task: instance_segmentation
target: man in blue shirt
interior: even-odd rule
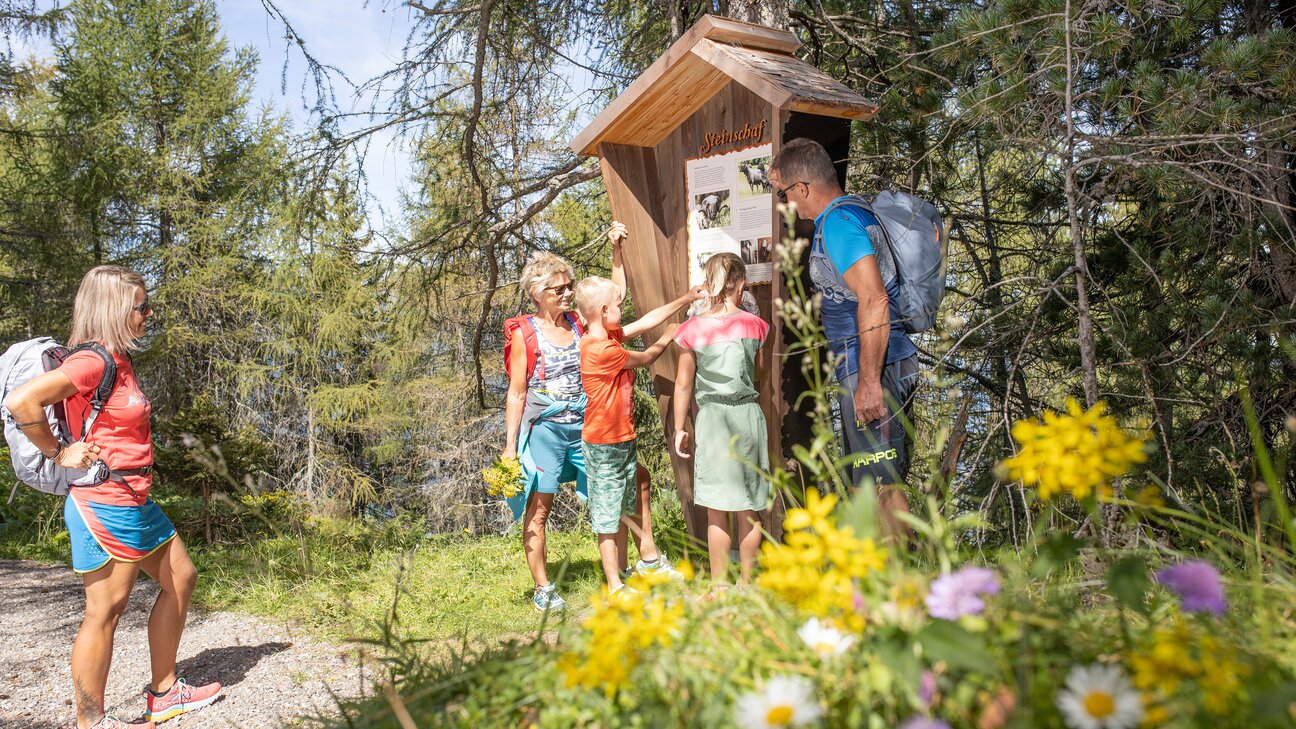
[[[819,143],[801,137],[785,144],[772,162],[768,178],[780,201],[795,205],[798,218],[815,221],[815,233],[810,256],[810,276],[816,291],[822,295],[821,317],[836,363],[836,377],[845,392],[838,397],[846,449],[853,458],[850,475],[857,486],[868,479],[877,486],[887,532],[899,536],[906,530],[894,513],[908,510],[902,487],[908,468],[907,429],[913,393],[919,378],[917,350],[907,336],[895,306],[898,290],[895,263],[874,215],[856,206],[842,189],[830,156]]]

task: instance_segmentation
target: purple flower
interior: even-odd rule
[[[899,729],[951,729],[950,725],[943,721],[932,718],[917,716],[909,719],[900,725]]]
[[[937,689],[937,680],[935,674],[930,671],[924,671],[921,675],[919,694],[919,698],[925,707],[929,707],[934,699]]]
[[[996,574],[988,568],[974,567],[966,567],[951,574],[942,576],[933,581],[925,602],[931,616],[951,620],[967,615],[978,615],[985,609],[985,603],[981,596],[997,594],[1000,589],[1000,583]]]
[[[1225,596],[1219,573],[1216,568],[1206,562],[1193,560],[1180,563],[1158,571],[1155,576],[1156,581],[1168,588],[1180,598],[1182,610],[1189,612],[1205,612],[1221,616],[1226,610]]]

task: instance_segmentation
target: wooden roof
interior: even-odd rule
[[[621,94],[604,111],[572,140],[571,148],[579,154],[594,156],[600,143],[606,142],[654,147],[731,80],[737,81],[778,108],[849,119],[869,119],[877,113],[877,105],[792,54],[802,45],[794,34],[706,14]]]

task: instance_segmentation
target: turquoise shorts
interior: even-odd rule
[[[544,494],[558,494],[560,484],[583,480],[585,476],[585,462],[582,450],[581,430],[583,423],[579,420],[572,423],[558,423],[548,420],[541,420],[532,426],[527,446],[531,459],[535,463],[536,492]]]
[[[112,559],[124,562],[138,562],[163,546],[177,535],[170,520],[151,499],[138,506],[101,504],[84,500],[75,496],[68,496],[65,501],[64,516],[71,540],[73,570],[78,573],[92,572],[104,566]]]
[[[637,510],[637,487],[635,481],[637,466],[636,440],[632,439],[623,443],[603,444],[582,443],[584,455],[589,497],[588,501],[593,532],[600,535],[615,534],[619,531],[622,515],[634,515]]]

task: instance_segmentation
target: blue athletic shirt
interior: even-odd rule
[[[893,259],[884,245],[880,254],[874,249],[868,228],[880,225],[874,216],[855,205],[837,203],[845,198],[839,197],[815,219],[816,235],[811,255],[810,272],[813,284],[822,297],[821,316],[832,352],[845,358],[836,370],[839,379],[857,372],[859,365],[859,346],[858,299],[846,284],[842,274],[861,259],[875,254],[889,300],[890,328],[885,364],[901,361],[915,355],[918,351],[906,334],[898,312],[899,286]]]

